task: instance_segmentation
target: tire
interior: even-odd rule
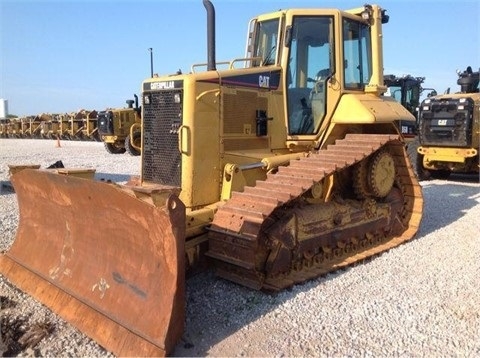
[[[435,179],[445,180],[448,179],[451,173],[449,170],[431,170],[430,173],[431,177]]]
[[[420,154],[417,154],[417,157],[415,165],[415,171],[417,175],[417,177],[419,181],[430,180],[431,178],[431,171],[424,168],[423,165],[423,158],[424,156]]]
[[[419,141],[416,135],[413,140],[407,144],[407,153],[409,158],[415,174],[420,182],[421,181],[430,179],[430,173],[423,166],[423,156],[417,152],[417,148],[420,146]]]
[[[121,154],[125,153],[126,149],[122,146],[120,146],[118,142],[112,143],[110,143],[104,142],[104,146],[107,152],[111,154]]]
[[[413,168],[416,170],[415,165],[416,165],[417,151],[418,145],[419,147],[418,139],[415,137],[413,140],[413,141],[407,143],[406,145],[407,153]]]
[[[141,153],[136,148],[132,146],[131,142],[131,138],[129,134],[125,140],[125,146],[126,150],[130,155],[135,156],[139,156]],[[137,147],[141,147],[141,133],[139,132],[134,132],[133,135],[133,141]]]

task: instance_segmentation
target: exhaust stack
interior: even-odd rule
[[[203,4],[207,11],[207,56],[208,54],[207,70],[212,71],[216,70],[215,47],[215,10],[213,4],[208,0],[203,0]]]

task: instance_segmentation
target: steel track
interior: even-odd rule
[[[265,181],[258,181],[255,187],[245,187],[244,192],[235,192],[230,200],[218,210],[210,227],[208,256],[214,259],[218,275],[256,289],[279,290],[325,274],[358,262],[387,250],[413,238],[420,225],[423,203],[421,190],[407,156],[404,145],[398,135],[356,134],[348,134],[345,138],[304,158],[290,162],[289,166],[279,168],[278,173],[269,175]],[[401,192],[403,204],[400,213],[396,219],[402,229],[400,234],[388,235],[379,234],[379,230],[368,233],[360,240],[348,241],[346,245],[341,234],[337,243],[321,249],[310,257],[294,258],[289,270],[280,274],[268,272],[268,251],[275,250],[275,246],[262,243],[260,239],[272,224],[281,220],[281,208],[287,207],[296,199],[310,190],[312,186],[333,174],[355,165],[381,149],[387,148],[394,158],[396,175],[395,183]]]

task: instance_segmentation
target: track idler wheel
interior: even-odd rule
[[[358,198],[362,199],[374,197],[375,198],[381,198],[386,197],[393,187],[395,180],[395,162],[393,156],[386,150],[380,150],[372,155],[371,157],[358,163],[355,169],[354,180],[354,186],[355,192]]]

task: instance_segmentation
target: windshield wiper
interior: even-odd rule
[[[274,44],[270,50],[268,54],[265,58],[262,63],[262,66],[274,64],[272,62],[271,64],[272,57],[275,53],[276,47]]]

